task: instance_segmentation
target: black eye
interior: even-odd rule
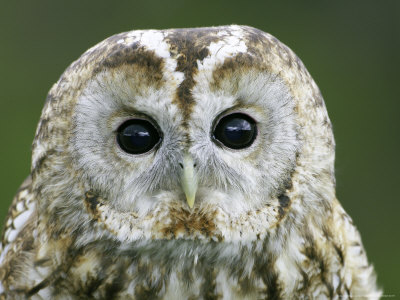
[[[238,113],[235,113],[225,116],[221,119],[219,121],[215,127],[214,132],[214,138],[216,139],[227,147],[234,149],[240,149],[248,147],[252,144],[255,139],[257,134],[257,130],[256,123],[252,118],[244,114]]]
[[[149,121],[141,119],[132,119],[125,122],[118,128],[117,133],[117,141],[121,148],[126,152],[132,154],[139,154],[147,152],[154,148],[158,144],[161,139],[159,134],[156,128]]]

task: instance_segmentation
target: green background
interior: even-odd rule
[[[4,219],[8,207],[16,190],[29,173],[30,165],[30,147],[47,91],[67,66],[88,48],[112,34],[134,29],[205,26],[237,23],[250,25],[271,33],[295,51],[303,61],[319,86],[324,96],[333,125],[337,146],[336,170],[338,198],[354,220],[360,231],[370,260],[376,267],[379,284],[384,288],[385,294],[400,296],[399,278],[400,260],[399,218],[400,214],[400,166],[398,157],[400,145],[399,96],[400,38],[400,0],[371,1],[218,1],[63,1],[49,1],[0,1],[0,100],[0,134],[1,150],[0,179],[1,185],[0,220]]]

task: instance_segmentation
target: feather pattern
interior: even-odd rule
[[[260,299],[359,298],[378,299],[382,293],[377,287],[373,267],[369,264],[357,229],[336,198],[334,166],[335,146],[331,125],[321,93],[300,59],[285,45],[270,35],[251,27],[234,25],[208,28],[133,31],[114,35],[88,50],[67,69],[48,94],[33,144],[31,173],[18,192],[10,208],[0,248],[0,299],[87,299]],[[155,125],[162,139],[151,151],[138,155],[129,154],[118,146],[116,135],[121,125],[132,119],[144,119]],[[226,115],[241,113],[254,120],[257,130],[254,142],[239,150],[229,148],[217,141],[213,133],[216,124]],[[196,198],[192,208],[186,203],[181,174],[185,157],[189,157],[196,180]]]

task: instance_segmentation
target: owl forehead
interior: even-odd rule
[[[277,40],[265,33],[253,28],[242,26],[226,26],[222,27],[162,30],[153,30],[133,31],[113,36],[93,49],[89,50],[92,55],[96,52],[100,53],[98,61],[95,62],[92,75],[95,76],[103,71],[124,73],[136,77],[135,84],[137,91],[141,92],[150,86],[157,90],[167,87],[173,90],[172,101],[179,107],[185,119],[189,116],[196,102],[193,96],[193,92],[195,88],[199,89],[198,85],[208,85],[200,88],[219,89],[223,81],[232,77],[236,73],[244,74],[246,70],[257,69],[272,70],[273,61],[268,62],[265,55],[272,51],[272,44],[276,48]]]

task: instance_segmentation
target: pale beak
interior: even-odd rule
[[[197,189],[197,175],[195,171],[195,168],[194,163],[192,157],[188,154],[186,154],[183,159],[183,161],[180,165],[182,169],[181,170],[181,185],[186,197],[187,202],[190,208],[192,208],[194,204],[195,200],[195,197]]]

